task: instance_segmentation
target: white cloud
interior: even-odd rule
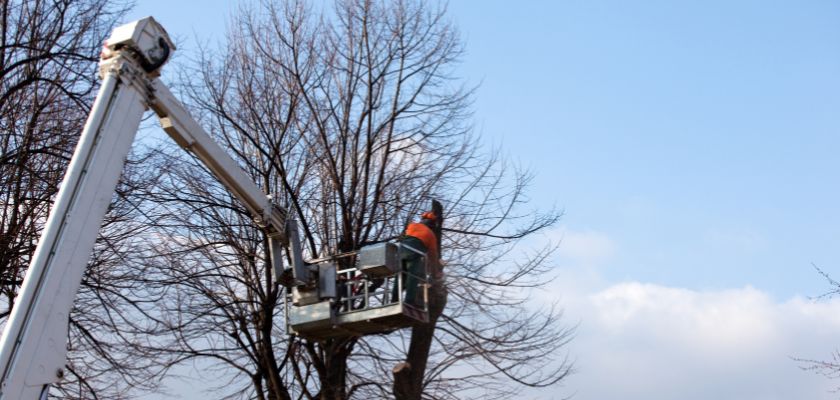
[[[717,291],[700,291],[634,282],[625,282],[582,295],[566,296],[564,302],[569,316],[582,322],[570,351],[577,360],[578,373],[569,380],[565,388],[557,390],[557,396],[574,393],[577,400],[606,399],[687,399],[746,400],[790,399],[836,399],[840,396],[829,391],[840,383],[804,371],[789,357],[821,358],[840,345],[840,300],[817,303],[801,298],[778,302],[762,291],[751,287]]]

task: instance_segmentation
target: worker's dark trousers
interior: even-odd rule
[[[402,265],[402,271],[409,274],[403,273],[403,283],[405,290],[405,302],[412,305],[423,306],[422,299],[417,299],[419,281],[418,277],[425,278],[426,273],[425,262],[423,256],[411,250],[405,248],[401,248],[400,253],[400,257]],[[400,242],[426,254],[427,250],[422,241],[412,236],[408,236]],[[392,297],[395,302],[398,298],[396,282],[392,293]]]

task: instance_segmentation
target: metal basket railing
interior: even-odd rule
[[[338,307],[338,314],[358,312],[399,304],[407,305],[422,311],[426,312],[428,308],[428,292],[429,280],[428,269],[424,252],[406,245],[397,243],[400,248],[419,254],[422,265],[426,266],[424,274],[420,275],[414,274],[404,268],[392,275],[380,278],[372,278],[365,275],[355,266],[337,271],[339,283],[337,303]],[[407,282],[415,282],[419,290],[411,301],[406,301]]]

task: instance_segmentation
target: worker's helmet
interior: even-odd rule
[[[435,214],[433,212],[429,211],[428,212],[424,212],[421,216],[421,223],[431,228],[435,226],[437,218]]]

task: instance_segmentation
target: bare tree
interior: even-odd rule
[[[432,199],[440,199],[446,207],[442,262],[436,265],[430,303],[430,323],[390,334],[314,341],[285,335],[283,292],[272,280],[265,234],[255,227],[246,211],[192,159],[171,150],[156,153],[156,185],[139,188],[130,194],[151,230],[142,235],[153,252],[127,260],[143,272],[140,285],[115,291],[144,322],[119,321],[110,325],[115,335],[132,338],[131,357],[152,360],[158,374],[191,362],[220,383],[214,389],[228,398],[293,399],[397,398],[402,399],[509,398],[524,387],[546,387],[561,381],[571,369],[562,352],[572,332],[561,324],[558,309],[529,304],[529,290],[546,282],[552,245],[529,253],[517,249],[522,240],[558,221],[559,213],[523,210],[530,176],[482,146],[469,125],[472,90],[454,78],[454,67],[464,51],[454,28],[447,20],[444,9],[421,1],[337,1],[332,11],[317,12],[305,2],[265,2],[242,9],[233,21],[226,47],[216,54],[208,50],[187,77],[192,84],[183,88],[198,115],[257,182],[300,220],[307,256],[317,257],[357,250],[364,245],[397,237]]]
[[[796,357],[793,358],[794,361],[798,362],[803,370],[813,372],[824,376],[831,379],[835,379],[840,378],[840,350],[834,350],[831,354],[830,359],[825,359],[821,360]],[[840,282],[831,277],[831,275],[817,266],[813,265],[814,269],[824,278],[829,285],[830,289],[816,298],[815,300],[823,300],[832,298],[840,295]]]
[[[185,90],[197,113],[258,183],[299,219],[308,256],[315,257],[354,251],[367,244],[398,237],[431,199],[441,199],[446,209],[441,262],[434,264],[429,323],[388,334],[314,341],[285,335],[284,293],[271,277],[267,240],[244,209],[192,159],[170,147],[135,153],[126,171],[99,240],[71,319],[70,379],[56,393],[66,398],[125,398],[138,389],[154,389],[157,380],[177,366],[191,363],[219,382],[216,388],[226,398],[291,399],[397,398],[401,399],[508,398],[524,387],[545,387],[563,380],[570,368],[561,352],[571,335],[554,308],[540,309],[528,302],[529,289],[544,285],[553,246],[527,253],[517,249],[520,242],[556,222],[560,214],[524,211],[529,175],[480,145],[469,126],[472,90],[454,78],[454,68],[464,49],[441,7],[419,1],[398,2],[350,0],[337,2],[332,11],[316,12],[304,2],[265,2],[240,11],[229,34],[227,47],[199,61]],[[2,127],[0,273],[7,316],[92,98],[94,64],[99,44],[121,11],[102,0],[28,1],[2,2],[0,123]]]

